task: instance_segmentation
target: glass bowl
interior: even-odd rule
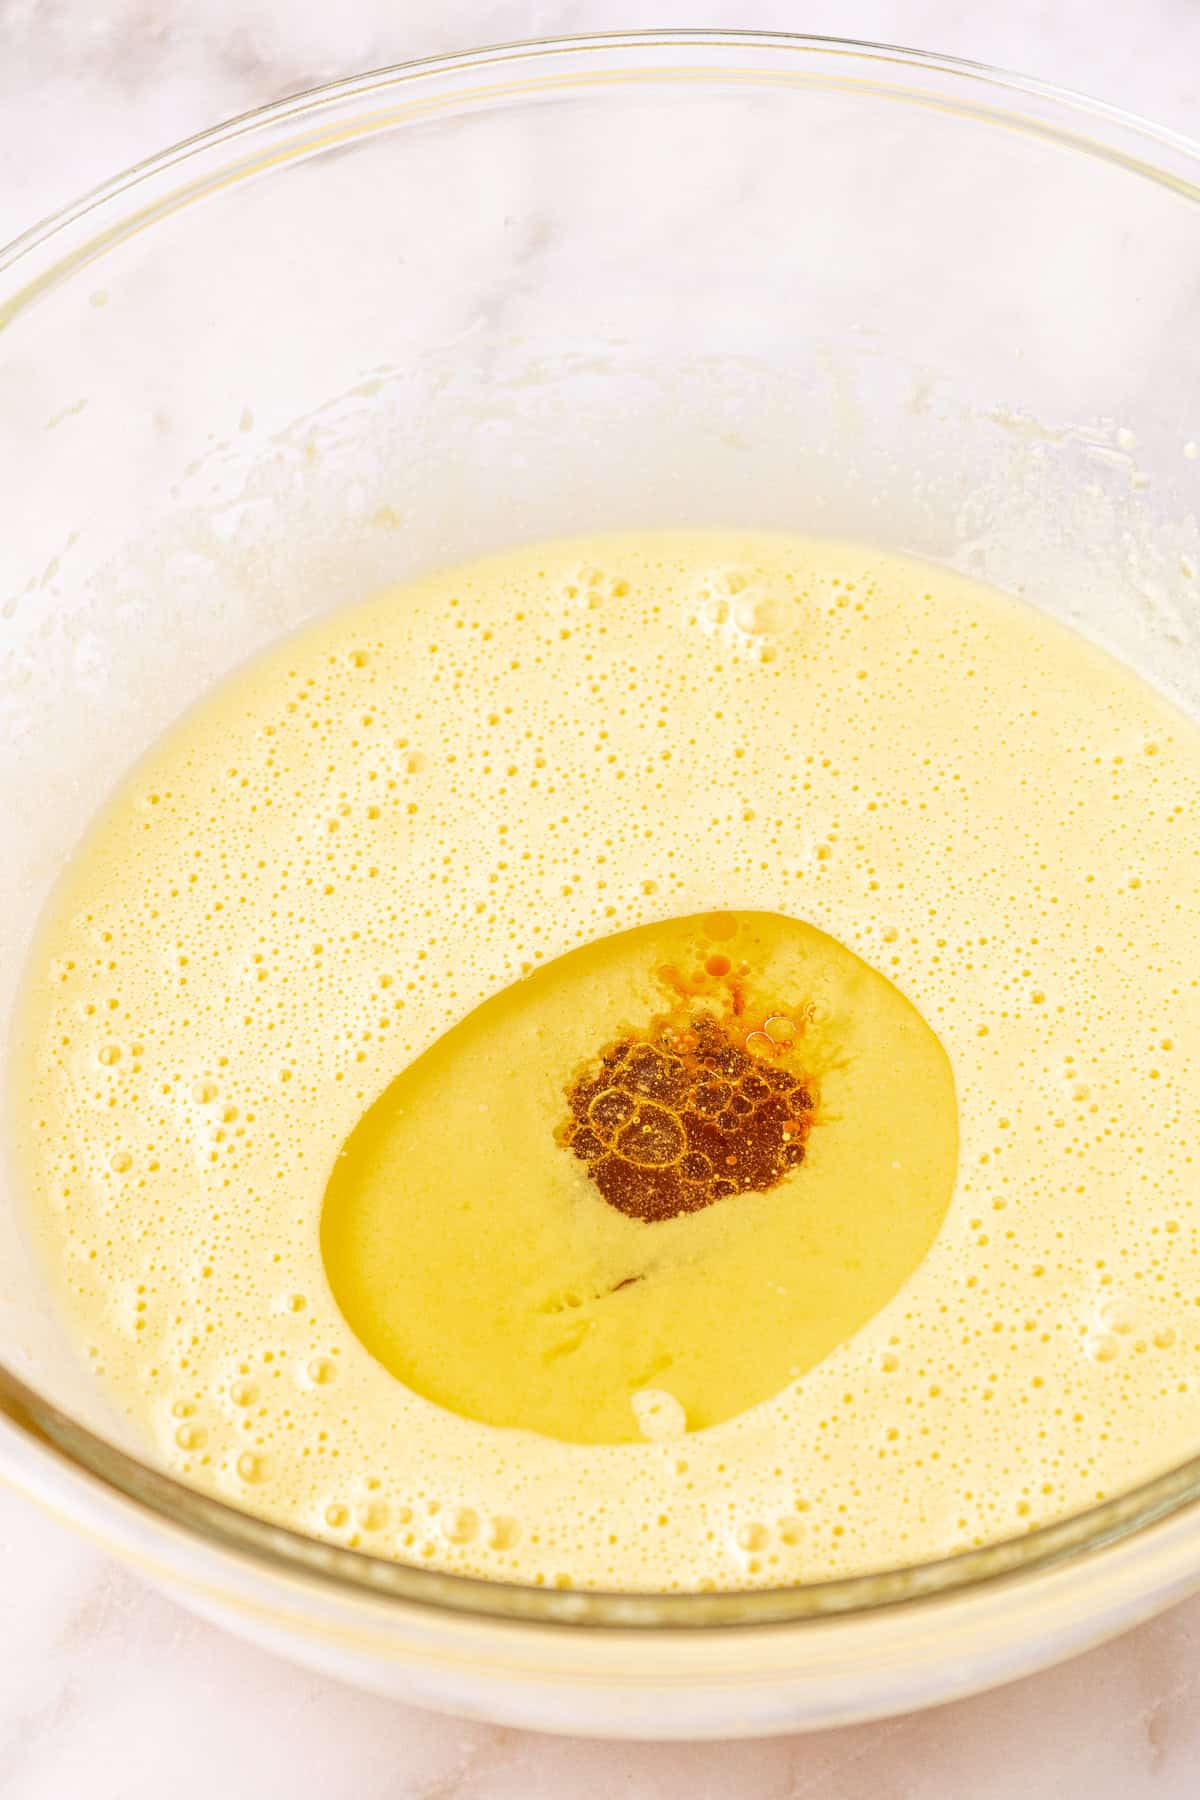
[[[186,142],[33,230],[0,259],[1,724],[3,808],[1,999],[9,1010],[34,919],[71,846],[121,773],[203,688],[301,620],[417,571],[526,537],[639,525],[775,526],[866,539],[936,559],[1011,589],[1108,647],[1189,710],[1200,713],[1199,452],[1200,146],[1109,109],[991,69],[882,46],[735,32],[633,33],[496,49],[380,72],[282,103]],[[1080,1516],[939,1562],[773,1592],[667,1595],[544,1591],[441,1574],[326,1545],[206,1499],[143,1460],[65,1340],[22,1232],[12,1181],[0,1213],[0,1472],[213,1618],[309,1665],[422,1703],[525,1726],[646,1737],[765,1733],[866,1717],[955,1696],[1055,1660],[1200,1586],[1200,1457]]]

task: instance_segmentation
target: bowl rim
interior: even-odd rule
[[[405,61],[309,89],[234,117],[137,163],[36,223],[0,251],[0,330],[50,286],[76,272],[134,229],[143,229],[214,185],[206,167],[221,162],[224,183],[263,166],[262,156],[230,169],[226,154],[244,141],[253,146],[296,124],[309,126],[373,99],[450,85],[441,102],[451,111],[474,98],[461,82],[478,71],[542,69],[547,58],[594,74],[600,60],[672,52],[672,69],[642,65],[636,72],[666,79],[691,57],[691,71],[716,83],[752,72],[729,60],[734,52],[751,52],[796,87],[830,85],[950,111],[1050,139],[1069,151],[1109,160],[1200,202],[1200,141],[1103,101],[983,63],[878,42],[768,31],[692,28],[597,33],[527,40]],[[755,1587],[708,1593],[554,1589],[439,1570],[353,1550],[243,1511],[143,1462],[67,1415],[0,1361],[0,1418],[40,1453],[156,1519],[274,1571],[310,1578],[350,1596],[522,1624],[599,1628],[755,1628],[818,1623],[956,1595],[1078,1562],[1195,1506],[1200,1499],[1200,1454],[1116,1496],[1017,1535],[927,1561],[788,1587]],[[373,136],[412,116],[409,110],[368,117],[351,136]],[[312,154],[331,135],[309,130],[272,163]],[[525,105],[546,89],[545,81],[501,89],[504,105]],[[902,87],[896,67],[929,83],[925,90]],[[181,173],[191,179],[164,194]]]

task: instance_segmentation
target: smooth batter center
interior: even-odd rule
[[[933,1034],[892,984],[822,932],[781,915],[723,913],[641,927],[571,951],[479,1007],[394,1080],[347,1139],[327,1187],[321,1229],[324,1261],[337,1302],[363,1345],[406,1386],[464,1417],[578,1443],[623,1443],[647,1435],[647,1392],[660,1404],[650,1417],[655,1432],[669,1413],[679,1433],[712,1426],[777,1393],[887,1303],[928,1249],[951,1199],[957,1144],[955,1097],[948,1060]]]

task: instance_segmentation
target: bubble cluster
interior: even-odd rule
[[[17,1146],[55,1286],[88,1368],[164,1467],[238,1505],[373,1553],[542,1584],[696,1588],[812,1579],[966,1548],[1084,1507],[1156,1470],[1200,1437],[1200,1272],[1194,1122],[1200,1103],[1200,978],[1195,969],[1199,733],[1138,680],[1033,612],[951,574],[861,548],[763,534],[647,534],[525,548],[362,602],[282,643],[191,712],[131,774],[66,873],[32,957],[10,1082],[24,1126]],[[953,1062],[962,1132],[957,1197],[929,1256],[870,1324],[774,1400],[709,1431],[590,1450],[477,1427],[407,1393],[358,1347],[324,1288],[317,1241],[322,1193],[339,1146],[388,1082],[474,1006],[554,957],[605,934],[715,905],[789,912],[831,933],[896,983],[939,1035]],[[678,1140],[651,1116],[644,1142],[657,1155]],[[815,1171],[822,1133],[814,1127],[796,1193]],[[552,1092],[544,1128],[553,1132],[567,1103]]]
[[[566,1094],[572,1113],[561,1134],[608,1203],[630,1216],[652,1222],[699,1210],[723,1198],[750,1191],[766,1192],[802,1163],[815,1103],[807,1079],[775,1061],[781,1047],[758,1025],[705,1011],[656,1020],[643,1041],[627,1036],[602,1052],[597,1065],[575,1081]],[[758,1039],[763,1046],[753,1055],[746,1046]]]

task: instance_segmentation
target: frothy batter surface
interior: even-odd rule
[[[207,698],[134,773],[70,866],[36,948],[14,1066],[37,1234],[90,1366],[160,1460],[182,1477],[267,1516],[383,1554],[527,1581],[665,1588],[778,1583],[933,1556],[1041,1523],[1144,1478],[1200,1445],[1200,1261],[1191,1139],[1200,1107],[1199,848],[1193,826],[1200,732],[1124,670],[1030,611],[950,574],[857,548],[778,536],[642,534],[521,549],[368,601],[291,639]],[[598,937],[718,908],[792,915],[829,934],[895,983],[947,1050],[958,1098],[959,1178],[941,1232],[903,1286],[858,1332],[777,1395],[709,1429],[663,1442],[567,1444],[458,1417],[401,1386],[362,1346],[335,1305],[320,1254],[321,1201],[339,1148],[396,1074],[477,1006],[535,968]]]

